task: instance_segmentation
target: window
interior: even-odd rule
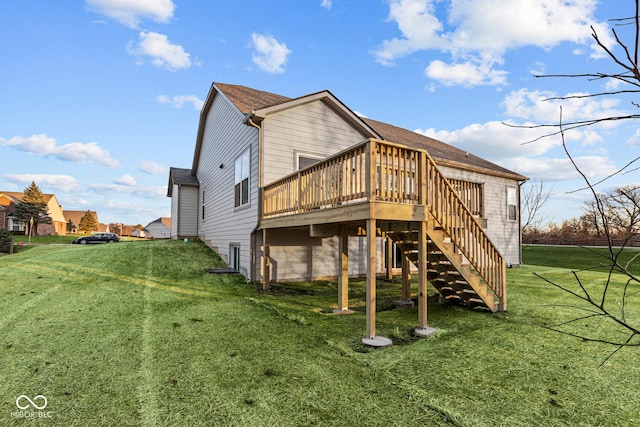
[[[293,153],[294,162],[293,166],[294,170],[301,170],[310,167],[324,159],[327,156],[316,152],[303,151],[295,149]]]
[[[484,209],[483,205],[484,203],[483,184],[454,179],[449,179],[449,181],[461,199],[474,216],[482,218],[484,217]]]
[[[237,271],[240,271],[240,244],[236,243],[231,243],[230,245],[229,256],[229,267]]]
[[[514,221],[518,220],[518,212],[517,193],[517,189],[514,187],[507,187],[507,219],[510,221]]]
[[[235,208],[249,203],[249,185],[250,163],[250,150],[248,149],[240,156],[235,160]]]
[[[298,170],[304,169],[317,163],[322,159],[319,157],[313,157],[306,155],[298,155]]]
[[[205,191],[203,188],[202,195],[202,204],[201,208],[202,214],[201,212],[202,218],[203,221],[205,218]]]

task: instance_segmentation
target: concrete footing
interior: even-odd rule
[[[362,340],[362,344],[368,346],[372,347],[381,348],[387,347],[392,345],[392,341],[388,338],[380,336],[375,336],[371,338],[363,338]]]
[[[340,309],[333,309],[332,312],[334,314],[342,315],[343,314],[353,314],[354,312],[353,310],[347,309],[344,310]]]
[[[415,304],[413,300],[397,300],[396,303],[396,307],[402,309],[411,309],[415,307]]]
[[[416,336],[421,337],[428,337],[433,335],[437,332],[437,328],[430,327],[426,326],[428,327],[422,328],[416,327],[414,332]]]

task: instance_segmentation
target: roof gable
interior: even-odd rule
[[[145,228],[152,226],[162,225],[170,229],[171,227],[171,218],[167,217],[161,217],[149,223]]]

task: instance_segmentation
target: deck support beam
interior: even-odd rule
[[[342,314],[353,312],[348,308],[348,257],[348,231],[347,226],[341,224],[338,236],[338,307],[333,313]]]
[[[393,279],[393,250],[394,248],[392,239],[388,235],[385,240],[386,240],[385,263],[386,275],[386,279],[390,281]]]
[[[428,257],[427,230],[427,221],[420,221],[419,225],[418,248],[418,268],[419,272],[418,277],[418,326],[415,330],[415,334],[420,337],[427,337],[435,333],[436,329],[427,325],[427,291],[428,277],[427,279]]]
[[[411,278],[410,271],[410,261],[408,257],[403,254],[402,261],[402,300],[407,301],[411,300],[410,282]]]
[[[267,239],[268,235],[267,229],[263,229],[262,237],[263,251],[262,257],[263,265],[263,292],[271,289],[270,281],[270,250]]]
[[[393,343],[390,339],[376,335],[375,319],[376,311],[376,218],[369,218],[366,222],[366,247],[367,253],[366,264],[366,337],[361,340],[364,345],[375,347],[387,347]]]

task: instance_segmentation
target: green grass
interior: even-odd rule
[[[394,300],[400,296],[400,284],[381,280],[378,285],[377,333],[394,339],[393,347],[373,351],[359,344],[365,330],[364,281],[351,281],[350,302],[354,315],[329,315],[338,300],[335,282],[283,284],[266,293],[237,275],[210,275],[203,269],[222,265],[212,252],[198,242],[145,241],[93,246],[37,246],[25,252],[0,258],[0,426],[26,425],[59,426],[228,426],[391,426],[626,426],[640,423],[640,371],[637,350],[627,348],[599,367],[613,349],[572,339],[540,327],[570,317],[566,308],[547,304],[567,302],[567,297],[533,276],[534,271],[552,275],[557,280],[571,280],[568,270],[528,266],[509,270],[509,313],[491,314],[444,305],[430,298],[429,323],[439,329],[436,336],[426,339],[414,339],[411,332],[417,321],[417,310],[392,309]],[[51,418],[32,421],[13,419],[17,396],[46,395]],[[602,273],[585,273],[594,283],[602,279]]]
[[[523,259],[525,264],[564,268],[570,268],[574,270],[592,270],[606,272],[610,263],[608,258],[609,254],[608,249],[603,247],[591,248],[586,248],[574,246],[523,246]],[[633,261],[629,266],[629,271],[634,274],[640,275],[640,255],[638,260],[633,259],[640,253],[640,249],[636,248],[625,248],[620,254],[618,262],[623,265]],[[618,253],[619,249],[614,249],[614,253]]]
[[[76,235],[71,234],[63,236],[59,235],[36,236],[32,236],[29,240],[29,236],[21,235],[14,235],[13,238],[14,243],[16,246],[19,242],[26,243],[30,242],[32,245],[43,244],[64,244],[71,243],[75,239],[82,235]]]

